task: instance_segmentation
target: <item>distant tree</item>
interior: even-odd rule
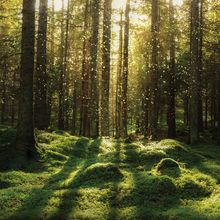
[[[21,54],[21,64],[20,87],[19,107],[18,118],[18,122],[16,140],[16,150],[25,157],[33,159],[36,158],[37,154],[36,144],[34,135],[33,118],[33,83],[34,61],[34,55],[35,33],[35,0],[23,0],[23,6],[22,27],[22,31]]]

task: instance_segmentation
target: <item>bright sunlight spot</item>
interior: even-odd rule
[[[126,2],[126,0],[113,0],[112,7],[115,9],[125,8]]]

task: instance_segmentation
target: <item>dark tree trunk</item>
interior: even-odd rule
[[[174,1],[170,0],[169,5],[169,12],[170,36],[170,67],[169,72],[170,70],[168,85],[168,110],[167,114],[168,130],[168,138],[175,138],[176,136],[176,128],[175,109],[175,75],[176,70],[175,53],[175,29],[174,24],[175,26],[174,9],[173,2]]]
[[[192,37],[191,38],[191,88],[190,93],[191,91],[190,98],[190,141],[193,145],[199,141],[199,135],[198,116],[199,110],[198,108],[199,104],[198,100],[199,94],[199,64],[198,60],[199,50],[198,51],[199,45],[199,0],[192,0],[191,5],[191,12],[192,16],[191,23],[191,29],[192,27],[191,33]]]
[[[65,101],[65,92],[64,88],[65,72],[64,67],[65,45],[65,41],[64,16],[64,0],[62,0],[62,4],[61,21],[61,27],[60,50],[60,71],[59,84],[58,99],[59,97],[58,110],[58,127],[60,130],[64,130],[65,126],[65,120],[64,115],[65,109],[64,111]]]
[[[123,10],[121,10],[120,13],[120,22],[119,43],[118,59],[117,74],[116,91],[116,115],[115,113],[116,119],[116,138],[119,138],[121,135],[121,101],[122,97],[121,91],[122,71],[123,50]]]
[[[109,102],[110,72],[110,58],[111,38],[111,24],[112,4],[112,0],[105,0],[104,3],[103,27],[103,45],[102,66],[102,75],[101,96],[101,110],[100,108],[101,114],[101,135],[104,136],[109,136]]]
[[[203,99],[202,90],[203,86],[202,82],[203,76],[203,0],[200,0],[199,17],[199,53],[198,57],[199,73],[199,98],[198,103],[199,101],[198,112],[198,124],[199,128],[198,128],[200,132],[202,132],[204,128],[203,121]]]
[[[47,89],[48,87],[47,78],[48,80],[46,67],[47,61],[47,57],[46,53],[47,47],[47,14],[48,0],[40,0],[39,14],[38,29],[37,50],[36,72],[36,81],[35,102],[34,116],[35,122],[35,127],[41,130],[47,129],[49,125],[48,126],[47,97]]]
[[[34,61],[34,54],[35,32],[35,0],[23,0],[22,34],[21,62],[20,88],[19,110],[18,117],[18,123],[16,139],[16,147],[17,151],[26,157],[31,158],[36,158],[37,154],[35,143],[33,123],[33,83]]]
[[[122,99],[121,106],[122,104],[121,113],[121,119],[122,123],[121,132],[121,137],[124,138],[127,136],[127,103],[128,77],[129,68],[128,64],[129,48],[129,30],[130,20],[129,16],[130,12],[130,0],[127,0],[126,5],[125,14],[125,18],[124,37],[124,42],[123,59],[123,63],[122,82]]]
[[[91,91],[90,110],[90,117],[91,125],[90,123],[91,135],[93,137],[98,137],[99,135],[99,102],[98,83],[97,62],[98,39],[99,33],[99,25],[100,5],[100,0],[93,0],[92,3],[92,7],[91,11],[92,15],[92,28],[91,49],[91,56],[90,54],[91,60],[90,66],[91,72],[90,71],[91,77]]]
[[[158,79],[158,57],[159,37],[159,5],[158,0],[152,0],[152,6],[151,23],[152,21],[151,28],[152,40],[151,42],[152,46],[151,59],[151,66],[150,87],[150,116],[149,121],[150,119],[149,135],[153,140],[157,138],[157,133],[158,124],[157,126],[158,120],[158,116],[157,111],[158,113]]]
[[[89,1],[87,0],[86,3],[85,7],[84,24],[84,32],[83,49],[82,72],[82,77],[81,96],[81,102],[80,121],[80,135],[85,136],[89,136],[90,125],[89,122],[89,102],[90,104],[89,97],[89,78],[90,74],[88,58],[89,56],[89,43],[87,33],[89,26],[89,11],[90,13],[89,6]]]

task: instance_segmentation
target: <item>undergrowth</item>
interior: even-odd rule
[[[29,164],[26,170],[20,171],[15,169],[0,172],[0,219],[129,219],[220,219],[220,189],[219,185],[220,177],[220,155],[219,146],[189,146],[174,140],[164,140],[160,142],[144,143],[140,142],[132,143],[103,138],[93,139],[71,136],[68,132],[58,131],[49,133],[38,131],[36,135],[42,160],[39,164]],[[10,128],[0,128],[0,144],[1,150],[7,147],[15,135],[15,130]],[[1,158],[3,162],[3,155],[1,154]]]

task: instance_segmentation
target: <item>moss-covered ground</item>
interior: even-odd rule
[[[13,170],[0,172],[0,219],[24,220],[45,219],[58,219],[62,220],[69,219],[92,219],[96,220],[103,219],[208,219],[220,219],[220,146],[201,145],[197,146],[188,146],[173,140],[165,140],[158,142],[147,143],[137,142],[128,144],[118,140],[110,139],[92,139],[75,137],[65,132],[37,132],[37,138],[40,152],[42,156],[42,162],[35,164],[30,164],[23,171]],[[13,130],[0,128],[0,135],[1,149],[5,148],[13,135]],[[8,163],[2,155],[1,160]]]

